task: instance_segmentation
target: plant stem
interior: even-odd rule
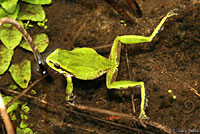
[[[1,114],[3,118],[4,123],[8,134],[15,134],[15,132],[13,128],[13,126],[11,122],[10,118],[6,110],[6,108],[3,102],[3,99],[1,93],[0,94],[0,108]]]
[[[25,29],[15,20],[5,17],[6,18],[2,18],[0,21],[0,25],[1,27],[4,23],[8,23],[13,25],[14,26],[20,31],[24,38],[31,48],[33,52],[35,60],[36,60],[36,62],[38,65],[39,70],[43,75],[47,73],[47,70],[46,70],[44,61],[43,61],[41,56],[38,50],[38,49],[33,42],[31,37]]]

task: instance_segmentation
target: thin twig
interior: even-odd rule
[[[43,61],[42,57],[39,52],[38,49],[32,40],[31,36],[28,33],[17,21],[6,17],[1,19],[0,20],[0,25],[1,27],[4,23],[8,23],[12,25],[18,29],[20,31],[24,38],[31,48],[33,52],[34,56],[35,59],[40,71],[43,75],[48,73],[47,72],[47,71],[45,67],[45,63]]]
[[[13,126],[11,122],[10,117],[7,112],[6,109],[6,107],[5,107],[1,93],[0,94],[0,109],[3,120],[6,127],[6,129],[8,134],[15,134],[15,132]]]
[[[127,69],[128,75],[130,80],[132,80],[132,77],[130,72],[130,68],[128,56],[127,46],[125,44],[124,47],[126,60]]]
[[[198,42],[199,43],[200,43],[200,39],[196,38],[193,39]]]
[[[106,123],[111,124],[116,126],[121,127],[134,131],[141,131],[141,130],[134,128],[123,125],[109,121],[105,120],[92,116],[83,114],[83,113],[78,112],[70,110],[62,106],[55,105],[51,103],[49,103],[46,101],[30,95],[23,94],[23,96],[33,99],[42,103],[53,107],[56,108],[62,109],[68,112],[72,112],[71,113],[86,117],[91,118],[95,120],[96,120]],[[84,105],[78,105],[76,104],[75,108],[79,109],[80,108],[84,108],[84,106],[87,110],[91,111],[90,110],[92,111],[97,108],[86,107],[88,106],[85,107]],[[20,92],[11,90],[10,89],[6,89],[6,90],[6,91],[17,94],[21,94]],[[116,115],[120,115],[120,113],[118,113],[111,111],[107,110],[106,112],[110,114],[108,115],[112,115],[114,113]],[[106,114],[104,110],[103,109],[101,113]],[[68,107],[72,105],[66,104],[67,108]],[[125,114],[124,116],[122,112],[122,118],[123,116],[126,117]],[[99,112],[99,110],[98,108],[96,112]],[[4,89],[0,88],[3,90],[5,90],[5,89]],[[131,115],[130,117],[132,117]]]
[[[154,122],[150,120],[144,120],[143,122],[146,124],[153,126],[160,129],[161,130],[162,130],[167,133],[171,134],[172,133],[170,128],[168,128],[168,127],[156,122]],[[174,134],[175,134],[175,133],[174,132]]]
[[[116,116],[127,119],[137,121],[139,120],[134,116],[129,114],[115,112],[113,111],[103,109],[95,108],[83,105],[77,105],[76,103],[75,108],[77,108],[83,110],[87,110],[89,111],[96,112],[100,113],[105,114]],[[148,120],[143,120],[144,123],[149,125],[152,126],[153,126],[160,129],[161,130],[165,131],[163,132],[171,133],[171,129],[166,126],[163,125],[156,122],[155,122]]]
[[[45,75],[35,81],[30,85],[29,86],[29,87],[25,89],[16,97],[11,100],[6,106],[7,108],[15,102],[23,95],[27,92],[34,86],[38,83],[43,79],[48,76],[48,75],[49,74]]]
[[[130,68],[128,56],[127,46],[125,44],[124,46],[125,52],[126,62],[128,75],[130,80],[132,80],[132,77],[130,72]],[[132,93],[131,97],[132,107],[134,115],[136,112],[134,101],[134,96]]]
[[[104,134],[102,133],[101,133],[97,130],[93,130],[86,128],[80,127],[76,125],[67,123],[68,124],[62,124],[63,127],[63,125],[73,129],[76,129],[90,133],[100,134]]]
[[[131,97],[132,107],[134,115],[136,112],[134,101],[134,95],[132,93]]]
[[[127,119],[137,121],[139,120],[134,116],[130,114],[120,113],[108,110],[96,108],[90,107],[83,105],[81,105],[75,104],[74,107],[81,110],[85,110],[99,113],[110,115],[116,116]],[[128,127],[123,125],[114,123],[110,121],[103,120],[96,117],[91,116],[87,115],[74,111],[67,109],[61,106],[55,105],[47,102],[47,101],[39,99],[39,98],[29,95],[24,94],[22,95],[30,98],[31,98],[40,102],[44,104],[46,104],[53,107],[65,110],[68,112],[69,112],[83,116],[87,116],[87,117],[91,118],[107,123],[119,126],[120,125],[122,126],[120,127],[125,127],[131,130],[137,131],[141,131],[135,128]],[[156,122],[155,122],[148,120],[143,120],[144,123],[151,126],[155,127],[161,130],[170,134],[171,133],[171,129],[170,129],[166,126],[163,125]],[[17,91],[9,90],[4,90],[6,91],[18,94],[22,94],[18,92]],[[68,107],[72,105],[66,104],[67,108]]]
[[[100,113],[109,115],[116,116],[127,119],[132,119],[130,120],[138,121],[138,119],[134,116],[132,114],[128,114],[116,112],[104,109],[101,109],[87,106],[83,105],[75,104],[74,107],[78,109],[91,111]]]
[[[141,132],[148,134],[146,133],[151,134],[153,133],[148,131],[135,128],[134,128],[124,125],[110,121],[104,120],[97,117],[91,116],[92,115],[87,115],[85,114],[73,111],[73,113],[76,112],[75,113],[80,115],[86,117],[96,120],[109,124],[119,127],[127,129],[134,131],[139,131],[137,132],[143,133]]]

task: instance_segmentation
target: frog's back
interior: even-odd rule
[[[63,68],[72,74],[77,78],[85,80],[94,79],[103,74],[107,70],[115,66],[110,60],[98,54],[96,51],[91,48],[76,48],[71,51],[60,49],[57,50],[59,56],[63,57],[59,64],[64,65]],[[60,56],[59,54],[60,52]]]

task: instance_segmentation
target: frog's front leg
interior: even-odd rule
[[[71,104],[73,105],[73,101],[75,97],[72,92],[73,92],[73,86],[72,79],[72,75],[70,74],[64,74],[65,77],[67,81],[66,93],[67,97],[66,95],[66,101]]]

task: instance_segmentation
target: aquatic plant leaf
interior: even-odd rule
[[[24,4],[22,4],[22,5],[21,7],[20,5],[20,11],[18,15],[17,19],[22,20],[26,20],[39,21],[43,21],[45,18],[45,13],[41,5]]]
[[[28,128],[23,128],[23,130],[24,134],[34,134],[32,129],[27,127]]]
[[[16,133],[19,134],[23,134],[23,130],[21,128],[17,127],[16,129]]]
[[[24,88],[28,87],[29,82],[31,78],[31,62],[28,60],[24,60],[22,63],[18,64],[12,64],[9,70],[9,73],[10,71],[12,77],[17,84],[21,87]]]
[[[14,85],[9,85],[8,89],[13,90],[17,89],[18,87],[19,86],[12,84]]]
[[[4,17],[8,17],[15,20],[16,19],[19,12],[19,6],[18,4],[14,12],[15,13],[10,14],[7,12],[1,7],[0,8],[0,19]]]
[[[4,25],[0,27],[0,39],[5,46],[9,49],[13,49],[18,45],[19,45],[20,42],[22,38],[22,34],[13,26],[10,26]],[[21,26],[23,26],[23,23],[20,21],[18,21]]]
[[[31,129],[27,127],[28,128],[21,128],[17,127],[16,132],[18,134],[34,134],[32,130]]]
[[[20,126],[20,128],[24,128],[28,127],[28,123],[26,123],[23,121],[21,121]]]
[[[41,34],[36,35],[33,39],[33,41],[37,47],[40,53],[42,53],[47,48],[49,43],[49,39],[47,35],[43,33]],[[29,46],[27,42],[24,41],[22,44],[20,44],[21,47],[27,50],[32,51],[31,47]]]
[[[7,109],[7,113],[13,112],[13,111],[17,110],[19,104],[21,104],[21,102],[19,101],[14,102],[11,106],[10,105]],[[9,96],[5,96],[3,97],[4,105],[6,105],[14,98],[10,96]]]
[[[5,0],[7,1],[3,1],[1,4],[1,6],[2,6],[4,10],[7,10],[5,11],[11,14],[14,13],[15,9],[16,9],[18,0]]]
[[[4,46],[5,45],[0,45],[0,75],[4,73],[8,68],[12,59],[13,53],[14,55],[14,50],[9,49]]]
[[[23,105],[21,109],[22,109],[24,113],[28,114],[30,110],[30,109],[27,105]]]
[[[45,4],[49,4],[53,1],[51,0],[20,0],[31,4],[39,4],[44,5]]]

